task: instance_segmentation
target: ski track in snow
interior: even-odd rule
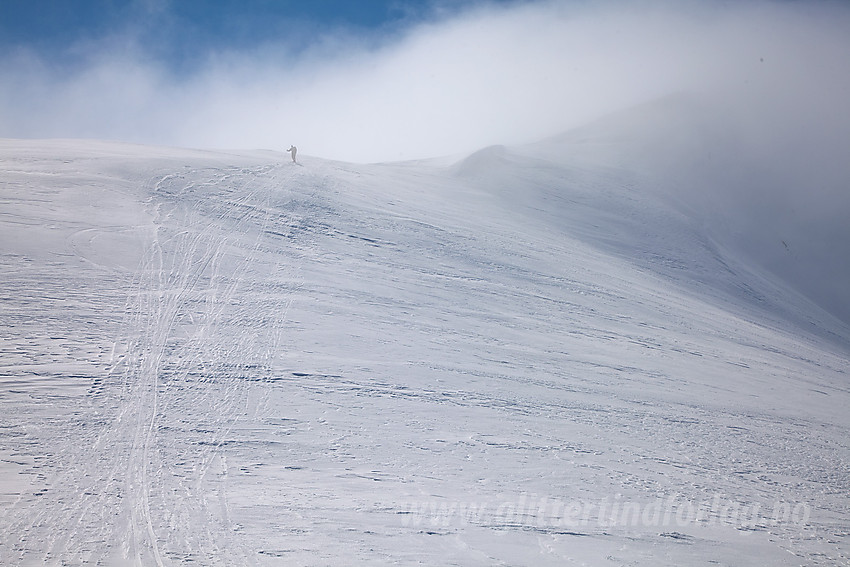
[[[483,174],[495,163],[487,152],[455,170],[428,164],[357,166],[309,159],[302,168],[260,156],[56,144],[53,148],[3,146],[2,248],[3,391],[0,395],[0,563],[30,565],[354,565],[389,564],[520,565],[835,565],[850,556],[850,461],[846,348],[821,339],[847,331],[812,314],[812,329],[794,328],[769,301],[784,302],[792,315],[811,308],[793,295],[781,296],[757,274],[728,274],[732,284],[710,288],[714,270],[737,271],[736,258],[725,257],[631,189],[626,173],[610,170],[596,178],[637,229],[616,225],[637,262],[588,236],[611,229],[605,213],[591,219],[594,192],[511,196]],[[617,522],[622,510],[666,506],[655,523]],[[677,245],[651,249],[644,240],[666,232]],[[554,171],[571,183],[590,183],[577,168]],[[775,517],[778,504],[798,511],[796,519]],[[698,520],[677,523],[674,516],[690,507]],[[588,516],[582,521],[563,517],[571,506]],[[689,285],[686,269],[702,270]]]

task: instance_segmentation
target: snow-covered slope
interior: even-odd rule
[[[350,165],[306,156],[301,166],[274,152],[215,153],[81,141],[1,141],[0,146],[0,329],[0,563],[29,565],[358,565],[391,564],[490,565],[825,565],[846,562],[850,553],[850,401],[847,327],[705,230],[705,219],[653,185],[653,178],[628,161],[604,160],[587,139],[574,134],[536,146],[487,149],[453,163],[438,161],[375,165]]]

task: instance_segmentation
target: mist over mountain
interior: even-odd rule
[[[755,140],[722,109],[692,95],[682,94],[635,107],[535,144],[514,147],[494,146],[470,156],[457,167],[459,176],[480,178],[485,185],[502,187],[503,196],[537,207],[545,201],[546,211],[534,210],[565,231],[581,234],[609,250],[660,271],[665,263],[683,268],[666,272],[688,279],[695,278],[730,290],[741,285],[741,271],[766,270],[790,287],[810,298],[833,316],[848,322],[850,295],[844,283],[850,275],[850,236],[845,219],[850,207],[850,168],[835,155],[814,156],[804,144],[762,138]],[[648,198],[663,210],[663,218],[647,218],[643,208]],[[597,223],[600,216],[613,219],[604,229]],[[507,176],[513,184],[499,183]],[[529,172],[533,172],[534,181],[528,182]]]
[[[41,43],[18,42],[19,32],[0,36],[0,136],[22,138],[92,138],[161,145],[210,148],[284,148],[293,143],[318,156],[357,162],[393,161],[473,152],[492,144],[527,144],[583,125],[600,117],[680,92],[693,93],[721,109],[724,119],[717,129],[744,127],[741,142],[776,149],[784,140],[801,157],[819,158],[829,171],[845,152],[850,119],[850,38],[850,11],[845,3],[826,1],[694,1],[584,2],[547,0],[507,2],[423,2],[410,10],[430,15],[400,20],[388,28],[361,29],[338,20],[307,22],[298,18],[298,10],[329,11],[324,3],[298,4],[290,10],[264,2],[225,3],[233,18],[195,3],[135,2],[128,8],[86,9],[91,20],[100,12],[109,20],[76,38],[49,32]],[[56,11],[31,23],[40,30],[45,18],[55,22]],[[260,30],[251,33],[259,14],[267,14]],[[335,11],[338,17],[356,10],[346,5]],[[771,151],[764,152],[762,161],[772,168]],[[25,29],[24,24],[9,19],[5,26]]]

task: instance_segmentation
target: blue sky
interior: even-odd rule
[[[78,40],[99,36],[134,25],[143,19],[153,33],[156,27],[191,29],[193,34],[207,42],[222,41],[227,44],[241,44],[266,39],[297,25],[321,24],[326,25],[341,24],[366,28],[374,28],[392,24],[405,18],[408,13],[404,4],[394,1],[367,0],[353,1],[314,0],[303,1],[281,0],[173,0],[5,0],[0,5],[0,27],[4,43],[25,43],[54,48],[62,48]]]
[[[120,36],[144,48],[146,55],[179,72],[191,72],[192,66],[201,64],[211,51],[246,51],[267,44],[285,44],[292,49],[310,45],[319,34],[339,31],[378,43],[389,40],[418,23],[455,14],[475,4],[476,0],[443,0],[421,1],[390,0],[47,0],[3,0],[0,4],[0,46],[4,49],[27,49],[55,62],[71,65],[78,63],[86,53],[85,46]],[[508,0],[492,0],[488,4],[509,4]]]
[[[751,137],[806,129],[816,133],[850,130],[845,110],[850,96],[850,6],[846,2],[769,0],[432,0],[428,1],[210,0],[0,0],[0,138],[99,138],[141,143],[209,148],[282,149],[296,143],[303,154],[353,161],[386,161],[472,152],[488,145],[527,143],[558,134],[613,112],[676,93],[697,93],[736,111]]]

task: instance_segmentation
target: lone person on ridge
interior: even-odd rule
[[[287,150],[286,151],[291,153],[292,162],[297,164],[296,157],[297,149],[294,145],[290,145],[292,146]]]

